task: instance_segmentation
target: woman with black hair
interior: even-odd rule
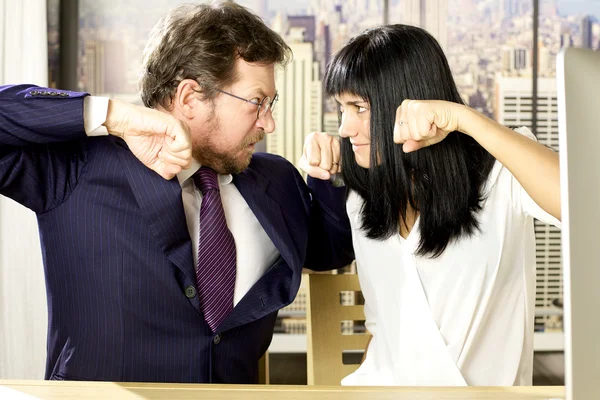
[[[533,218],[560,226],[559,166],[557,153],[537,143],[528,128],[510,130],[463,104],[442,50],[433,37],[420,28],[394,24],[367,31],[353,39],[336,54],[328,67],[325,79],[326,92],[339,103],[341,141],[325,134],[308,135],[301,166],[311,177],[326,180],[340,171],[348,191],[347,203],[360,282],[365,299],[366,327],[373,336],[361,367],[341,383],[352,385],[528,385],[532,384],[535,276],[535,244]]]

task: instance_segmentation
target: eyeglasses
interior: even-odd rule
[[[272,113],[275,106],[279,99],[279,96],[277,92],[272,100],[269,96],[263,98],[259,103],[253,100],[248,100],[243,98],[227,92],[216,88],[217,91],[235,98],[252,104],[258,106],[257,113],[257,120],[265,116],[270,109]]]

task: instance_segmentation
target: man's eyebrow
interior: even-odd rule
[[[261,88],[255,88],[257,89],[253,89],[250,93],[250,95],[260,97],[261,99],[268,96]]]

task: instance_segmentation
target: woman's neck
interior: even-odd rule
[[[412,207],[408,206],[406,212],[406,217],[404,221],[400,218],[399,225],[399,233],[402,238],[406,239],[412,230],[414,226],[415,222],[418,217],[418,212],[413,209]]]

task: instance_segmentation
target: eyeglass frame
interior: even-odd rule
[[[266,100],[270,100],[265,111],[264,112],[263,116],[266,115],[269,110],[273,110],[275,106],[279,99],[279,94],[276,92],[273,99],[270,98],[270,96],[266,96],[259,101],[258,103],[252,100],[249,100],[233,94],[220,89],[215,90],[219,92],[228,95],[232,97],[246,102],[257,106],[258,107],[256,116],[258,121],[261,117],[261,110]]]

